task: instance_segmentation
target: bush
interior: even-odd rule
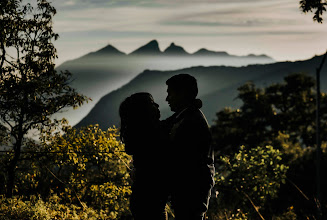
[[[62,198],[64,202],[78,204],[82,201],[92,208],[105,211],[109,215],[108,219],[116,219],[123,215],[128,215],[129,211],[129,196],[131,192],[129,169],[131,157],[125,153],[123,144],[117,139],[118,133],[117,128],[111,128],[106,131],[102,131],[98,125],[90,126],[77,129],[69,127],[65,128],[65,134],[51,135],[51,143],[45,146],[50,152],[61,152],[57,154],[53,154],[51,160],[54,164],[49,164],[51,168],[49,179],[51,184],[51,189],[55,192]]]
[[[226,216],[230,217],[235,216],[241,216],[237,219],[245,218],[258,217],[264,211],[264,206],[267,200],[277,197],[278,190],[283,182],[285,184],[286,174],[288,167],[282,163],[281,152],[273,148],[272,146],[260,147],[250,149],[246,149],[246,147],[242,146],[240,151],[231,157],[226,156],[220,158],[220,165],[217,169],[216,178],[216,185],[215,187],[218,192],[217,199],[211,202],[213,210],[210,208],[208,215],[222,216]],[[238,218],[230,218],[234,220]]]
[[[13,219],[28,220],[33,219],[44,220],[61,219],[82,220],[113,219],[104,212],[98,211],[88,207],[84,203],[84,208],[79,207],[73,204],[62,204],[60,198],[56,195],[52,195],[47,201],[43,201],[41,198],[34,196],[29,197],[28,200],[25,200],[21,197],[16,197],[9,199],[2,197],[0,199],[1,206],[0,209],[0,220],[9,220]]]
[[[24,154],[24,156],[18,165],[16,174],[15,195],[24,197],[24,205],[20,199],[11,200],[11,206],[15,207],[15,202],[21,207],[20,212],[26,219],[31,215],[38,212],[34,209],[30,212],[26,207],[26,214],[23,208],[29,205],[28,199],[36,195],[43,199],[37,201],[47,201],[54,193],[61,205],[70,213],[78,212],[73,210],[83,209],[89,207],[96,212],[106,216],[105,219],[118,219],[124,216],[130,216],[129,205],[129,197],[131,193],[131,181],[129,172],[131,161],[131,157],[125,153],[123,144],[117,139],[118,131],[116,128],[111,128],[106,131],[101,130],[98,125],[90,126],[77,129],[68,126],[64,127],[62,132],[53,133],[51,130],[49,133],[44,133],[41,144],[36,144],[32,142],[24,149],[27,152],[35,152],[30,154]],[[51,201],[48,205],[52,205]]]

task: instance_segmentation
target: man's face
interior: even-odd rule
[[[166,100],[168,103],[171,109],[171,111],[176,112],[181,111],[184,106],[185,99],[184,94],[175,90],[168,86],[167,92],[168,94],[166,98]]]

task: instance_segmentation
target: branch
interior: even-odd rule
[[[50,173],[51,175],[55,177],[58,181],[65,185],[70,185],[72,184],[66,183],[60,179],[47,167],[45,167]],[[80,203],[83,208],[86,209],[85,205],[82,203],[73,187],[70,188],[73,190],[73,191],[76,197]]]
[[[46,119],[41,120],[32,122],[27,126],[23,129],[24,133],[27,133],[32,127],[33,126],[38,124],[42,124],[46,121],[48,120]],[[24,124],[28,121],[26,120],[25,120]]]
[[[305,194],[302,190],[301,192],[301,190],[295,183],[290,180],[291,179],[286,178],[300,193],[306,200],[310,200]]]
[[[35,161],[35,159],[38,159],[44,156],[42,155],[37,155],[39,156],[28,157],[20,158],[19,161],[28,161],[32,160]]]
[[[128,170],[132,171],[132,170],[126,162],[117,154],[115,153],[117,152],[112,152],[112,154],[120,159],[124,164],[127,168]]]
[[[6,59],[5,60],[6,62],[16,68],[19,69],[19,66],[18,66],[11,62]]]
[[[1,79],[3,79],[3,77],[2,72],[5,59],[6,51],[4,45],[4,43],[1,39],[1,49],[3,52],[2,56],[1,57],[1,62],[0,67],[1,69],[0,68]]]
[[[243,194],[245,195],[252,205],[262,220],[266,220],[264,218],[259,211],[259,208],[255,205],[251,199],[246,193],[242,191]],[[236,187],[236,191],[241,192],[237,189]]]
[[[3,121],[8,125],[10,125],[8,126],[12,129],[10,130],[13,130],[14,126],[12,126],[12,125],[9,121],[4,118],[2,118]],[[7,113],[3,114],[4,115]]]

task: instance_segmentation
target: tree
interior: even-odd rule
[[[271,85],[266,88],[256,88],[253,83],[248,83],[240,87],[238,97],[243,101],[243,105],[239,109],[233,110],[227,108],[217,113],[217,119],[212,127],[213,138],[215,151],[225,154],[236,153],[240,146],[244,145],[251,148],[258,146],[271,145],[278,148],[280,145],[278,138],[281,132],[290,136],[289,140],[293,143],[298,143],[303,147],[314,146],[315,144],[315,92],[314,88],[315,82],[312,77],[304,74],[293,74],[284,78],[284,83],[279,83]],[[321,118],[322,122],[321,135],[322,141],[327,141],[327,96],[322,92],[321,99]]]
[[[45,129],[52,129],[60,125],[60,120],[51,120],[50,116],[66,107],[77,107],[87,100],[85,96],[78,94],[75,89],[71,88],[69,85],[71,77],[71,73],[67,72],[56,72],[54,61],[57,57],[55,48],[52,42],[58,38],[58,34],[53,32],[52,23],[52,18],[56,13],[56,9],[45,0],[36,0],[36,7],[29,4],[23,4],[23,0],[5,0],[0,2],[0,65],[1,69],[0,90],[0,123],[10,135],[11,140],[8,144],[13,150],[13,154],[8,161],[7,168],[8,180],[6,184],[6,196],[10,198],[13,194],[13,189],[15,178],[16,167],[19,160],[26,136],[32,129],[44,130]]]
[[[300,9],[305,13],[315,11],[314,13],[313,20],[319,23],[322,23],[323,21],[322,14],[326,11],[327,1],[325,0],[301,0],[300,3]]]

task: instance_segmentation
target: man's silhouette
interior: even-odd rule
[[[198,91],[197,82],[195,78],[187,74],[180,74],[174,76],[167,80],[166,84],[168,85],[167,93],[168,93],[166,100],[174,114],[164,121],[169,131],[170,147],[170,157],[171,163],[170,172],[172,176],[170,187],[171,199],[176,218],[178,220],[202,220],[208,207],[210,192],[214,184],[213,177],[214,170],[212,153],[210,148],[211,136],[207,121],[200,109],[202,106],[202,101],[196,98]]]

